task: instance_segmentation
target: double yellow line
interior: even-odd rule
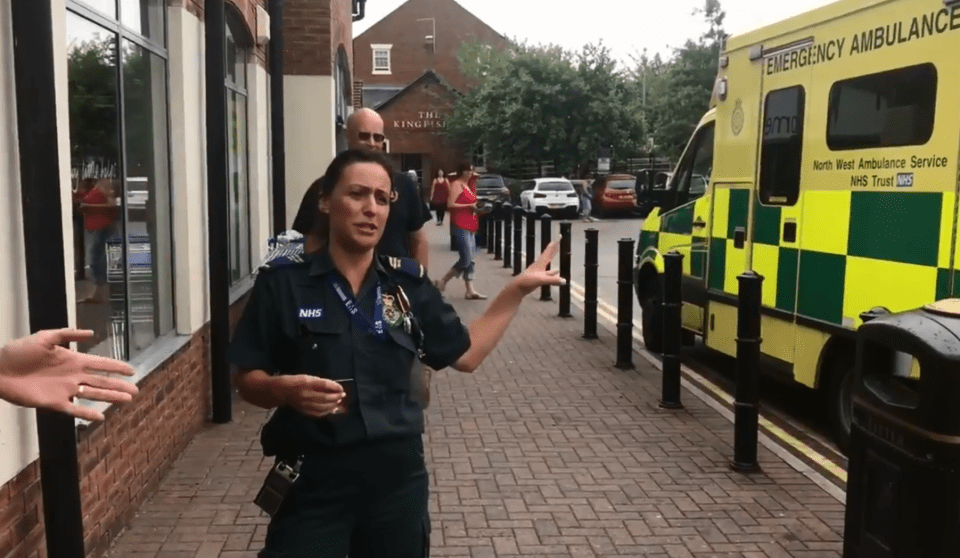
[[[794,449],[842,482],[847,483],[847,472],[841,467],[814,449],[761,415],[759,419],[760,426],[771,436]],[[682,372],[686,380],[712,393],[729,407],[733,407],[735,399],[720,386],[692,370],[684,366]],[[617,309],[612,305],[598,298],[597,314],[611,324],[617,324]],[[585,301],[583,286],[571,281],[571,297],[577,300],[582,305]],[[634,327],[633,338],[642,344],[642,324],[637,320],[633,320]]]

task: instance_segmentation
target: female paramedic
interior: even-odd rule
[[[554,241],[533,265],[509,282],[480,317],[467,328],[414,260],[378,256],[374,250],[383,232],[390,206],[392,168],[379,152],[347,150],[336,157],[327,170],[320,188],[319,203],[323,247],[316,254],[273,262],[260,272],[229,349],[230,360],[238,366],[236,384],[243,399],[263,408],[278,408],[260,434],[265,454],[278,458],[256,502],[272,516],[261,557],[422,558],[428,552],[428,479],[422,443],[424,424],[421,406],[411,395],[411,370],[416,357],[435,370],[449,366],[472,373],[499,342],[525,296],[541,286],[562,284],[561,277],[545,268],[559,249]]]

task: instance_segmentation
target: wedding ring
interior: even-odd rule
[[[78,396],[82,396],[85,386],[83,385],[79,385],[77,394]]]

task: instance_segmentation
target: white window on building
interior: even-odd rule
[[[77,345],[81,351],[128,360],[136,358],[158,338],[174,330],[173,279],[167,88],[167,52],[165,42],[165,3],[157,0],[139,3],[121,2],[119,13],[116,2],[104,0],[82,3],[66,0],[66,27],[74,239],[77,327],[94,330],[94,339]]]
[[[228,223],[229,229],[228,240],[231,284],[235,284],[251,274],[250,215],[250,195],[247,130],[248,126],[247,108],[248,104],[247,68],[251,45],[249,37],[245,30],[242,15],[230,6],[225,12],[226,60],[225,84],[228,109],[227,127],[226,131],[228,151]]]
[[[392,45],[375,44],[371,45],[373,56],[373,74],[391,74],[391,53]]]

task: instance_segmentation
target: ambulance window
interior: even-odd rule
[[[764,117],[764,132],[761,152],[759,193],[761,202],[768,205],[794,205],[798,199],[799,191],[803,132],[804,124],[805,91],[801,85],[770,92],[766,98]]]
[[[689,146],[693,151],[686,154],[678,168],[674,185],[677,190],[676,205],[681,205],[702,197],[705,193],[710,180],[713,160],[714,132],[714,123],[710,122],[698,130],[696,136]]]
[[[830,150],[846,150],[916,145],[923,145],[930,139],[933,129],[938,78],[935,66],[929,63],[863,76],[833,83],[829,99],[827,142]]]

